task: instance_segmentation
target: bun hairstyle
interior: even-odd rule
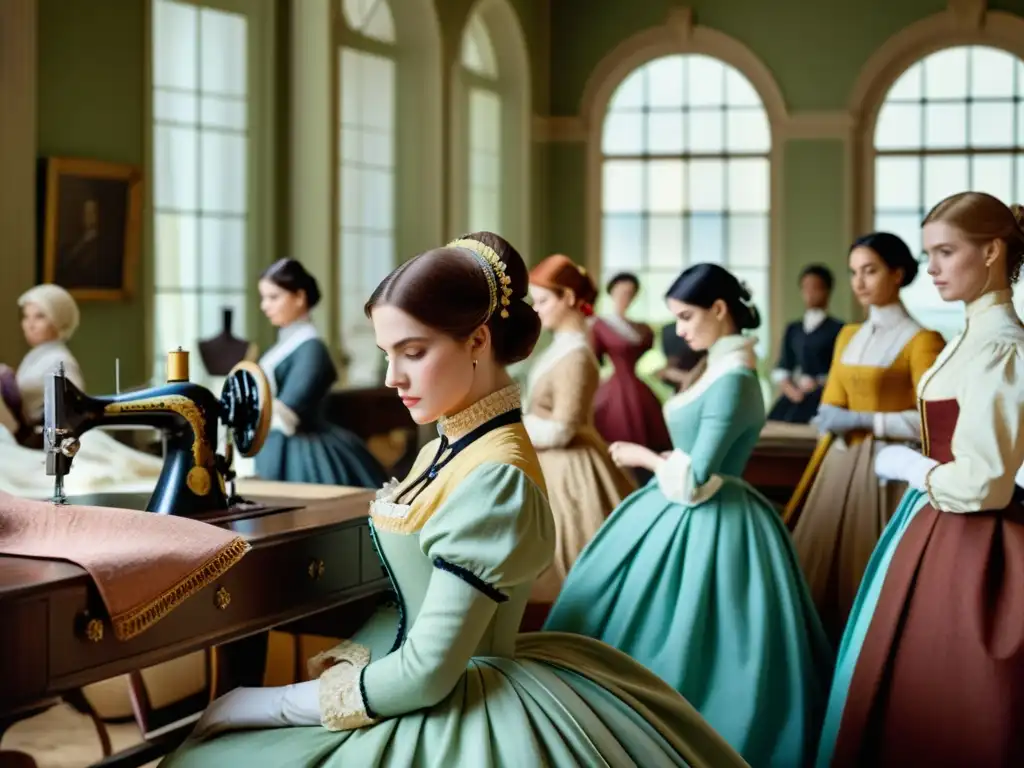
[[[721,300],[725,303],[732,319],[738,330],[755,329],[760,326],[760,316],[752,301],[752,295],[750,289],[730,272],[717,264],[709,263],[701,263],[692,266],[683,271],[667,291],[665,297],[708,310],[716,301]]]
[[[635,293],[639,292],[640,286],[639,278],[635,274],[628,272],[621,272],[614,275],[606,284],[606,292],[610,293],[617,284],[624,282],[630,283],[633,287]]]
[[[307,309],[311,310],[320,302],[321,294],[317,281],[303,266],[299,261],[285,257],[275,262],[260,275],[260,279],[267,280],[280,288],[293,294],[301,291],[305,293],[307,304]]]
[[[597,289],[584,267],[578,265],[565,255],[557,254],[548,257],[535,266],[529,273],[530,284],[548,289],[561,296],[568,290],[572,291],[576,299],[576,308],[585,316],[593,315],[593,304],[597,297]]]
[[[903,277],[900,284],[901,289],[911,284],[917,275],[919,266],[906,243],[897,235],[886,232],[875,232],[857,238],[850,247],[850,252],[859,247],[864,247],[874,251],[890,270],[903,269]]]
[[[368,318],[378,306],[392,306],[405,312],[424,324],[457,340],[467,340],[480,325],[488,325],[496,363],[504,366],[519,362],[530,355],[541,333],[540,320],[533,308],[524,301],[528,288],[528,272],[522,257],[506,240],[491,232],[478,232],[461,236],[448,245],[421,253],[392,271],[376,288],[363,308]]]
[[[1007,276],[1011,285],[1019,279],[1024,258],[1024,208],[1018,204],[1007,206],[994,196],[979,192],[962,192],[946,198],[937,204],[925,217],[922,226],[935,222],[946,222],[960,230],[968,240],[978,245],[983,245],[995,240],[1002,240],[1006,247],[1006,260]]]

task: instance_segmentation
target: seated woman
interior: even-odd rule
[[[530,295],[543,327],[553,332],[552,342],[534,363],[529,376],[529,404],[523,421],[540,460],[555,522],[556,544],[553,565],[536,581],[530,601],[542,605],[553,603],[574,560],[615,508],[635,487],[633,480],[611,462],[606,444],[593,426],[593,400],[600,381],[598,363],[588,344],[585,325],[598,291],[587,274],[565,255],[552,255],[530,271]]]
[[[940,201],[924,219],[923,236],[929,275],[943,300],[965,302],[966,326],[924,374],[917,388],[922,424],[923,453],[902,445],[886,446],[875,456],[875,469],[881,479],[903,481],[910,486],[871,555],[842,640],[818,754],[818,767],[901,766],[1012,768],[1024,765],[1024,580],[1024,509],[1013,478],[1024,461],[1024,328],[1012,305],[1011,290],[1024,262],[1024,211],[983,193],[965,192]]]
[[[321,297],[316,280],[298,261],[283,258],[270,266],[259,279],[261,309],[273,325],[280,329],[277,343],[262,356],[259,363],[267,377],[274,398],[270,433],[263,448],[255,457],[255,470],[261,479],[361,487],[378,487],[387,479],[384,470],[357,436],[328,421],[324,414],[325,399],[337,378],[335,366],[309,315]]]
[[[442,437],[423,448],[410,476],[381,490],[370,511],[370,530],[399,597],[400,612],[380,614],[352,639],[310,661],[311,681],[280,688],[236,689],[211,704],[188,741],[162,764],[167,768],[235,766],[523,767],[745,766],[743,761],[676,692],[639,664],[601,642],[559,633],[516,634],[532,582],[551,563],[555,532],[538,459],[522,423],[519,394],[505,367],[529,356],[541,329],[536,313],[524,301],[528,273],[520,256],[506,241],[490,233],[477,233],[415,257],[393,271],[375,291],[366,305],[379,346],[388,357],[387,385],[397,390],[417,424],[438,421]]]
[[[42,439],[36,430],[43,420],[45,378],[63,363],[66,377],[80,389],[85,390],[84,380],[79,364],[67,345],[79,324],[79,310],[73,297],[62,287],[52,284],[41,284],[30,289],[19,297],[18,304],[22,311],[22,331],[30,349],[14,373],[6,366],[0,366],[0,390],[9,409],[18,421],[17,438],[22,444],[36,448],[42,448]]]
[[[794,768],[812,758],[832,657],[787,532],[772,504],[741,478],[765,421],[764,402],[755,368],[754,340],[741,334],[760,325],[749,291],[730,273],[716,264],[698,264],[683,272],[665,295],[668,308],[677,318],[677,330],[694,349],[708,349],[706,371],[695,384],[666,403],[665,412],[675,449],[662,457],[640,444],[613,443],[611,457],[622,466],[643,466],[655,478],[620,505],[575,562],[544,629],[577,633],[607,642],[645,665],[680,692],[750,764],[759,768]]]

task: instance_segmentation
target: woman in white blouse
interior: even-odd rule
[[[79,325],[79,310],[73,297],[62,287],[52,284],[40,284],[22,294],[17,303],[22,311],[22,331],[30,348],[13,375],[7,366],[0,366],[0,376],[5,378],[4,396],[8,406],[19,422],[19,437],[22,442],[37,446],[42,444],[34,429],[42,422],[44,403],[43,391],[46,376],[63,363],[66,377],[79,388],[84,390],[84,381],[80,367],[67,345]]]
[[[988,195],[968,191],[943,200],[926,217],[923,230],[929,272],[943,300],[965,302],[966,329],[950,343],[917,386],[923,422],[923,452],[896,445],[878,453],[875,469],[884,480],[906,482],[910,487],[873,553],[843,638],[818,757],[818,766],[979,766],[995,768],[1024,765],[1024,537],[1024,510],[1013,477],[1024,461],[1024,329],[1012,306],[1010,288],[1019,276],[1024,253],[1024,215]]]
[[[866,322],[844,325],[837,338],[832,363],[815,422],[823,436],[785,512],[804,573],[825,627],[833,641],[839,640],[870,553],[898,504],[904,485],[879,481],[873,471],[874,456],[882,445],[918,441],[920,428],[914,389],[945,344],[940,334],[922,329],[907,313],[899,299],[899,290],[913,282],[919,268],[906,243],[891,233],[873,233],[855,240],[848,255],[853,293],[868,313]]]

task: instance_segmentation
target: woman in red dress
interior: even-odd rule
[[[627,442],[639,444],[657,452],[671,449],[671,444],[660,403],[652,390],[636,375],[636,365],[641,356],[653,347],[654,335],[649,326],[626,319],[626,312],[639,291],[639,280],[634,274],[620,273],[611,278],[606,289],[613,304],[613,313],[596,318],[591,328],[591,345],[599,361],[609,358],[614,368],[613,375],[601,384],[596,394],[594,404],[594,420],[597,430],[608,443]]]

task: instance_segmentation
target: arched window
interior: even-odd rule
[[[461,60],[467,85],[468,120],[469,124],[468,210],[467,231],[487,230],[502,232],[502,164],[501,160],[502,108],[497,57],[490,36],[478,12],[471,17],[463,37]]]
[[[349,385],[379,384],[379,360],[371,328],[365,319],[362,305],[376,286],[394,266],[396,255],[396,143],[397,79],[395,23],[387,0],[340,0],[345,28],[339,53],[339,155],[338,184],[340,200],[339,222],[339,289],[341,334],[347,360],[346,380]]]
[[[479,0],[466,22],[462,37],[459,62],[454,79],[452,133],[454,186],[451,229],[455,232],[490,230],[501,234],[523,251],[529,248],[529,231],[527,219],[529,152],[528,129],[530,117],[529,88],[529,63],[522,31],[516,14],[506,0]]]
[[[770,215],[770,126],[764,106],[750,81],[735,68],[715,58],[697,54],[677,54],[658,58],[633,71],[618,87],[609,103],[602,130],[602,219],[601,264],[602,283],[619,271],[636,272],[643,286],[632,313],[640,321],[667,322],[670,318],[661,298],[673,279],[688,265],[701,262],[720,263],[749,284],[765,324],[758,331],[762,355],[771,335],[766,325],[769,317]]]
[[[984,46],[957,46],[930,54],[907,69],[890,88],[878,115],[874,133],[874,228],[899,234],[916,253],[921,249],[921,222],[928,210],[944,197],[965,190],[985,191],[1008,203],[1024,199],[1024,61],[1000,49]],[[910,313],[921,323],[951,337],[963,325],[961,305],[944,303],[926,275],[922,274],[901,295]]]

